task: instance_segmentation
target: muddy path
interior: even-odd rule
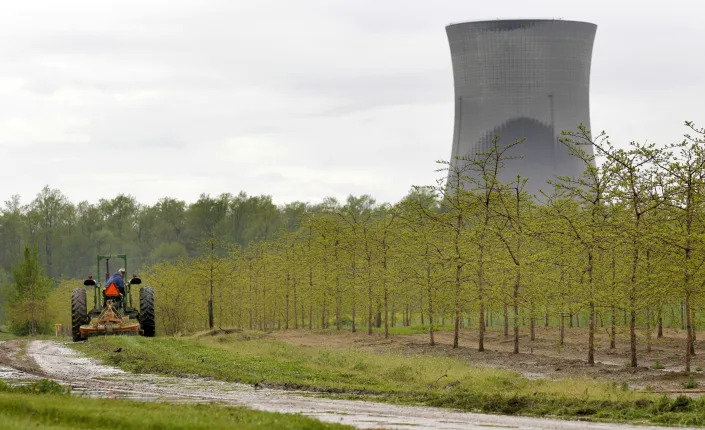
[[[226,405],[238,405],[260,410],[287,413],[296,413],[316,418],[323,421],[346,424],[361,428],[409,429],[416,428],[459,429],[485,429],[489,427],[512,429],[665,429],[661,427],[634,426],[466,413],[444,409],[425,407],[400,406],[364,401],[353,401],[323,398],[309,393],[257,388],[248,385],[198,378],[181,378],[142,374],[130,374],[116,368],[104,365],[81,355],[58,341],[0,341],[0,379],[12,381],[23,381],[45,377],[71,387],[73,393],[86,396],[108,398],[126,398],[136,400],[198,403],[211,402]]]

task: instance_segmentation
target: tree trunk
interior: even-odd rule
[[[435,345],[434,334],[434,320],[433,297],[433,289],[431,279],[431,267],[427,265],[426,272],[426,284],[428,295],[428,307],[429,329],[429,342],[431,346]]]
[[[651,353],[652,345],[652,340],[651,315],[651,311],[649,307],[647,307],[646,312],[646,330],[647,348],[647,352]]]
[[[637,350],[636,327],[636,311],[631,309],[630,314],[630,366],[634,368],[638,367],[637,356]]]
[[[614,306],[612,306],[611,320],[610,341],[610,349],[615,349],[616,347],[616,310]]]
[[[486,326],[485,317],[484,288],[484,245],[480,246],[478,269],[478,297],[479,301],[478,338],[478,352],[484,352],[484,342]]]
[[[693,306],[691,306],[691,331],[692,333],[691,338],[691,342],[690,347],[691,355],[696,355],[694,345],[695,345],[696,337],[696,329],[695,312]]]
[[[367,262],[367,273],[368,295],[368,335],[372,335],[373,323],[373,290],[371,270],[371,258],[368,253]]]
[[[588,350],[588,365],[593,366],[595,365],[594,356],[594,343],[595,321],[595,305],[593,301],[590,301],[589,305],[590,309],[589,329]]]
[[[293,281],[292,286],[293,284],[293,313],[294,325],[294,329],[298,329],[298,314],[297,287],[297,283],[296,274],[294,273]]]
[[[690,301],[690,295],[689,291],[686,292],[685,303],[686,327],[686,341],[685,364],[685,373],[690,375],[691,367],[691,357],[692,355],[691,346],[693,342],[692,335],[691,324]]]
[[[453,348],[458,348],[459,344],[459,338],[460,316],[460,300],[461,278],[460,278],[462,267],[459,261],[456,265],[455,292],[454,305],[454,329]]]
[[[513,297],[514,319],[514,338],[513,353],[518,355],[519,351],[519,307],[518,299],[521,273],[519,267],[517,267],[517,272],[514,286]]]
[[[351,330],[354,334],[356,331],[356,296],[355,292],[356,272],[356,266],[355,257],[353,254],[351,267],[352,269],[352,274],[351,297],[351,320],[352,326]]]

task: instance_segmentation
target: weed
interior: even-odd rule
[[[70,388],[66,388],[54,381],[44,379],[25,385],[10,385],[1,380],[0,381],[0,392],[20,393],[37,394],[66,394],[70,393]]]
[[[666,368],[657,360],[652,364],[651,368],[656,370],[660,370]]]
[[[693,376],[690,376],[687,382],[685,382],[682,384],[683,388],[688,389],[692,389],[697,387],[698,385]]]
[[[413,379],[412,370],[413,370],[410,366],[406,365],[402,365],[395,367],[386,373],[386,376],[393,380],[398,381],[407,381]]]
[[[358,371],[362,371],[367,369],[368,368],[368,364],[361,360],[359,360],[353,365],[352,369]]]
[[[680,395],[671,402],[670,409],[671,412],[681,412],[690,410],[692,405],[691,399],[684,395]]]

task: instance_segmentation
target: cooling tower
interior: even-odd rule
[[[526,139],[523,143],[511,149],[511,155],[523,157],[508,161],[498,179],[504,182],[515,180],[518,174],[528,179],[526,189],[531,193],[538,193],[539,189],[550,190],[546,180],[558,176],[579,176],[584,170],[584,163],[570,155],[558,138],[563,130],[577,130],[580,122],[590,129],[589,101],[589,82],[592,48],[597,26],[591,23],[559,20],[503,20],[468,22],[448,25],[446,29],[451,50],[455,96],[455,118],[452,157],[473,157],[476,153],[488,151],[494,135],[498,135],[500,147],[520,138]],[[592,155],[592,147],[584,148]]]

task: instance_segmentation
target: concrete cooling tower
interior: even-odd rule
[[[520,138],[526,138],[525,142],[511,149],[511,155],[524,157],[508,161],[499,178],[503,182],[514,180],[518,174],[528,179],[526,189],[531,193],[538,193],[539,189],[551,190],[545,181],[556,176],[578,176],[585,170],[582,162],[569,154],[558,138],[563,130],[577,130],[580,122],[590,129],[589,99],[589,83],[592,49],[597,26],[591,23],[559,20],[503,20],[468,22],[448,25],[446,29],[451,50],[455,95],[455,118],[452,157],[472,157],[475,153],[488,151],[494,135],[498,135],[500,147]],[[592,147],[585,149],[592,153]]]

